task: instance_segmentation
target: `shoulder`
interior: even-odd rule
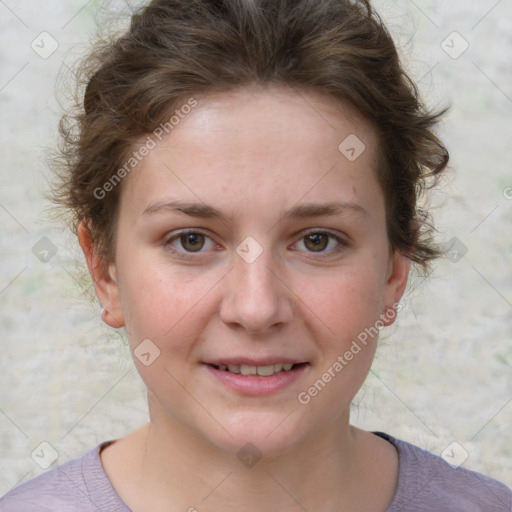
[[[83,455],[14,488],[0,499],[0,512],[7,512],[80,512],[84,512],[104,510],[115,512],[129,512],[128,508],[124,506],[109,481],[102,467],[99,454],[102,447],[110,443],[104,442]]]
[[[399,472],[397,488],[391,504],[387,512],[405,512],[410,511],[419,512],[448,510],[452,511],[477,512],[512,512],[512,490],[502,483],[483,474],[460,467],[455,467],[449,464],[441,457],[409,443],[380,432],[376,433],[394,444],[399,453]]]

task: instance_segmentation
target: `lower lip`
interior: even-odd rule
[[[205,363],[205,365],[209,372],[217,379],[229,388],[239,393],[250,396],[265,396],[280,391],[293,384],[306,370],[309,364],[305,363],[298,366],[288,371],[282,371],[271,376],[264,376],[252,375],[246,376],[229,372],[224,370],[220,370],[213,366]]]

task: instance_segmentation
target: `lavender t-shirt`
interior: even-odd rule
[[[459,467],[455,469],[440,457],[411,444],[380,432],[374,433],[389,441],[397,448],[399,456],[399,468],[398,483],[395,494],[387,512],[512,512],[512,490],[500,482],[476,472]],[[103,469],[99,455],[102,448],[113,441],[102,443],[79,458],[72,460],[13,489],[0,500],[0,512],[132,512],[122,501],[112,486]]]

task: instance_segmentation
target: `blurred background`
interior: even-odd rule
[[[379,0],[374,3],[396,40],[409,71],[431,108],[453,105],[439,133],[452,153],[451,169],[443,185],[429,198],[440,241],[449,249],[448,256],[436,262],[430,279],[414,278],[403,301],[404,308],[394,325],[382,331],[381,344],[371,373],[355,401],[351,422],[366,429],[383,431],[416,444],[468,468],[489,474],[512,487],[512,1]],[[115,26],[123,26],[137,2],[0,0],[0,333],[0,494],[48,469],[76,457],[105,440],[119,438],[148,420],[145,392],[121,333],[101,324],[98,302],[90,302],[79,278],[85,262],[77,242],[65,227],[48,217],[49,202],[44,198],[51,175],[46,161],[47,149],[56,147],[58,122],[65,100],[55,92],[67,90],[62,78],[69,78],[74,62],[86,51],[107,11],[127,13],[117,17]]]

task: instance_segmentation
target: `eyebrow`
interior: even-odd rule
[[[309,203],[297,205],[282,213],[281,220],[300,218],[309,218],[323,216],[333,216],[352,212],[361,215],[367,215],[367,211],[361,205],[348,201],[346,202],[334,202],[318,204],[316,203]],[[204,219],[218,219],[224,222],[229,221],[228,217],[219,210],[212,206],[202,203],[182,201],[169,201],[167,202],[158,202],[149,206],[142,212],[142,216],[165,212],[180,212],[189,216]]]
[[[352,212],[364,215],[368,212],[363,207],[355,203],[346,201],[348,202],[334,202],[322,204],[310,203],[294,206],[283,214],[282,219],[299,218],[306,218],[322,216],[333,216],[343,214],[347,212]]]

